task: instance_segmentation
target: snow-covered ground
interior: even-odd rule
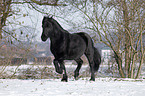
[[[46,79],[28,80],[10,79],[0,79],[0,96],[145,96],[145,81],[143,80],[122,79],[108,78],[96,78],[96,81],[94,82],[91,81],[91,82],[87,80],[87,78],[85,79],[80,79],[76,81],[70,80],[68,81],[70,82],[61,82],[60,79]]]
[[[3,76],[7,79],[1,79],[0,80],[0,96],[145,96],[145,78],[144,80],[145,74],[142,74],[142,77],[139,79],[124,79],[117,77],[119,78],[112,78],[114,73],[107,73],[109,72],[105,70],[108,68],[104,66],[104,65],[100,67],[99,72],[96,77],[96,81],[95,82],[89,81],[90,77],[89,73],[90,72],[85,70],[89,70],[88,65],[86,65],[82,66],[80,74],[85,76],[81,76],[79,80],[73,80],[73,71],[75,70],[76,66],[77,65],[66,65],[66,67],[68,74],[69,78],[68,82],[61,82],[61,76],[58,76],[55,71],[54,66],[46,65],[22,65],[20,66],[9,66],[3,67],[5,66],[0,66],[0,72],[2,72],[1,77],[2,78]],[[12,74],[13,75],[14,74],[15,72],[14,78],[12,79],[8,79]],[[40,77],[44,78],[46,79],[40,79],[42,78]],[[20,78],[18,79],[14,79],[15,78]],[[2,70],[5,69],[4,71]],[[9,75],[10,75],[10,76],[6,76]],[[60,79],[55,79],[58,78]]]

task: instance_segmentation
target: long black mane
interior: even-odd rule
[[[54,25],[54,27],[55,25],[57,29],[62,31],[69,32],[63,29],[63,28],[55,19],[51,18],[51,21]]]
[[[74,72],[74,76],[76,80],[77,79],[79,75],[79,71],[83,63],[83,61],[80,57],[84,54],[85,54],[89,62],[90,67],[91,71],[91,79],[89,79],[95,81],[95,74],[94,74],[99,68],[99,66],[101,62],[101,57],[97,49],[94,47],[93,42],[90,36],[87,34],[83,32],[71,34],[67,31],[63,29],[61,25],[54,19],[51,17],[52,18],[46,17],[44,17],[42,23],[43,31],[41,37],[42,41],[46,41],[48,37],[49,39],[50,37],[51,43],[50,49],[55,58],[53,62],[55,67],[56,71],[57,72],[64,75],[63,76],[62,81],[67,81],[68,79],[65,67],[63,61],[66,60],[74,60],[79,64]]]

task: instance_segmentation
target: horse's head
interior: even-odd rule
[[[42,41],[46,41],[49,37],[53,36],[53,28],[54,30],[53,25],[51,21],[52,17],[47,16],[49,17],[44,16],[42,23],[43,32],[42,33],[41,37]]]

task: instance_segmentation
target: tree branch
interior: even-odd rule
[[[12,4],[19,4],[32,3],[39,5],[43,5],[56,6],[68,6],[66,4],[62,4],[54,3],[42,2],[34,0],[31,1],[27,2],[29,1],[16,2],[12,2]]]

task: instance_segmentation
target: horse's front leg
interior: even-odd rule
[[[63,71],[63,78],[60,80],[63,81],[67,82],[68,81],[68,77],[66,71],[64,64],[64,62],[63,61],[59,61],[60,65],[60,69],[61,67]]]
[[[54,62],[55,69],[57,73],[62,74],[63,72],[63,71],[59,64],[58,60],[54,59],[53,64]]]

